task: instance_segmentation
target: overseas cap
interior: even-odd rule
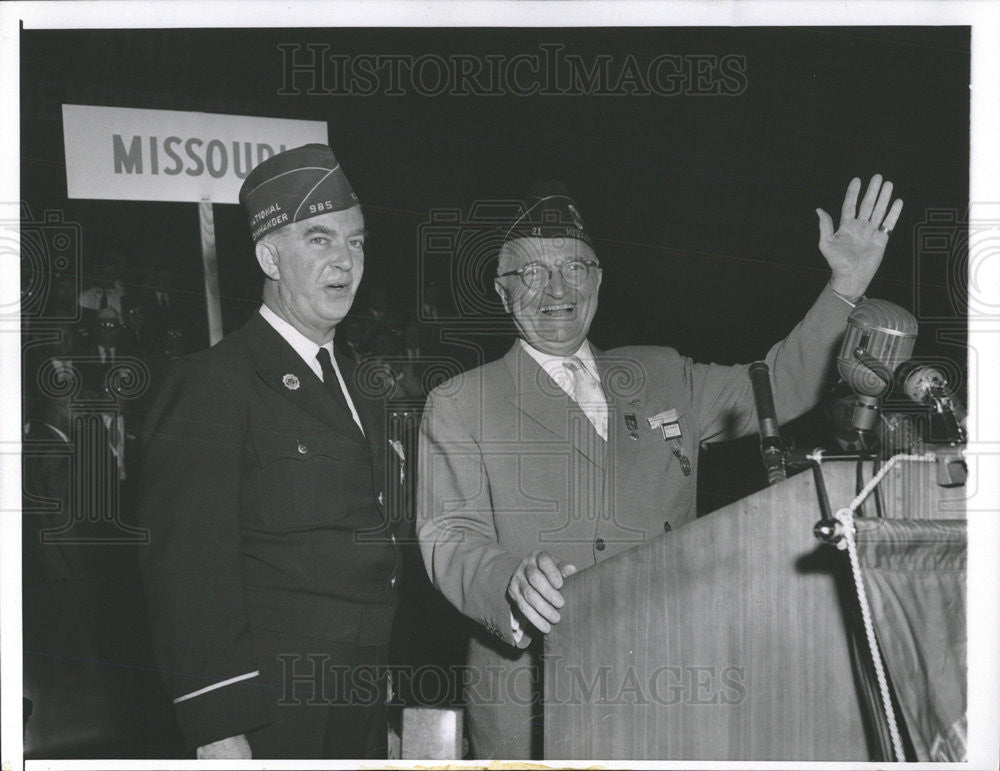
[[[251,234],[255,243],[264,235],[292,223],[330,212],[345,210],[359,204],[358,199],[330,147],[320,144],[309,144],[274,155],[263,161],[250,172],[241,187],[239,198],[248,215]]]
[[[503,239],[504,243],[519,238],[575,238],[592,246],[591,238],[587,230],[578,206],[570,196],[566,187],[562,182],[551,180],[534,184],[529,195],[521,204],[518,218],[506,229]]]

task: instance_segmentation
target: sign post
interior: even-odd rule
[[[162,110],[153,110],[64,104],[63,115],[68,197],[84,199],[187,202],[198,203],[208,326],[210,344],[214,345],[223,335],[213,209],[213,204],[239,204],[238,191],[252,168],[278,152],[305,144],[328,142],[326,122]]]
[[[223,330],[219,286],[217,256],[215,238],[214,215],[211,200],[207,197],[202,197],[199,206],[199,214],[204,278],[206,301],[207,321],[210,347],[214,345],[223,338]]]

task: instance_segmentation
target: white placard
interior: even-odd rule
[[[277,152],[310,143],[328,143],[326,122],[189,112],[75,105],[65,104],[63,109],[68,198],[198,202],[206,196],[214,203],[238,203],[238,193],[244,178],[255,165]]]

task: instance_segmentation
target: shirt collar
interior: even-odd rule
[[[276,330],[311,368],[318,369],[318,363],[316,359],[316,355],[320,347],[325,347],[332,357],[334,352],[332,340],[324,345],[320,346],[308,338],[287,321],[282,318],[266,305],[262,304],[259,310],[260,315]]]
[[[556,373],[562,371],[564,362],[568,358],[577,357],[592,376],[600,382],[600,376],[596,366],[596,361],[588,341],[584,340],[578,350],[570,356],[557,356],[541,352],[520,337],[519,342],[524,349],[551,377]]]

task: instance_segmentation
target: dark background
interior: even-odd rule
[[[538,178],[562,178],[579,202],[604,267],[601,305],[590,336],[599,348],[640,343],[671,345],[697,360],[727,363],[758,359],[800,319],[829,277],[818,247],[817,206],[837,219],[848,180],[883,173],[906,204],[869,297],[885,298],[914,311],[922,325],[916,354],[951,361],[958,392],[965,390],[965,216],[968,206],[969,122],[969,29],[944,27],[839,28],[166,30],[162,31],[24,31],[21,36],[22,199],[35,215],[54,209],[82,227],[83,275],[108,251],[122,253],[137,274],[148,260],[168,259],[187,289],[197,294],[202,279],[196,204],[67,200],[61,105],[70,103],[326,120],[331,144],[363,203],[370,234],[360,305],[375,284],[387,287],[393,304],[415,315],[427,278],[438,280],[453,311],[465,308],[462,291],[488,299],[488,306],[460,313],[449,331],[476,343],[475,359],[495,359],[511,344],[512,329],[490,297],[491,268],[485,260],[462,266],[428,255],[420,231],[435,209],[459,209],[467,216],[474,201],[521,198]],[[280,95],[285,79],[280,43],[321,43],[342,54],[540,54],[539,44],[558,43],[588,61],[607,53],[619,64],[631,53],[643,64],[659,54],[735,54],[746,57],[746,90],[737,96],[384,96]],[[244,216],[236,205],[214,206],[226,332],[236,328],[258,306],[261,281]],[[753,438],[705,453],[699,490],[701,512],[714,508],[764,484]],[[936,240],[924,239],[929,215],[935,215]]]
[[[434,209],[460,209],[466,218],[474,201],[522,198],[536,179],[564,179],[581,206],[606,271],[591,339],[601,348],[640,343],[669,344],[698,360],[727,363],[757,359],[801,317],[829,276],[818,247],[817,206],[837,218],[849,178],[882,173],[906,202],[880,271],[868,294],[896,302],[916,313],[923,325],[916,353],[949,359],[964,392],[965,342],[964,227],[943,225],[948,244],[931,250],[921,243],[929,212],[950,211],[961,221],[968,207],[969,31],[966,27],[837,28],[402,29],[35,31],[22,33],[22,196],[35,214],[55,208],[82,225],[84,272],[104,253],[117,250],[136,268],[147,260],[168,259],[193,293],[202,290],[197,208],[194,204],[67,200],[61,114],[63,102],[326,120],[331,144],[362,200],[371,234],[359,307],[374,284],[386,286],[395,305],[415,310],[427,275],[438,278],[457,309],[470,288],[468,264],[458,271],[426,256],[419,231]],[[541,54],[540,44],[560,44],[589,63],[606,54],[619,66],[630,53],[643,65],[658,54],[734,54],[746,57],[746,90],[738,96],[404,96],[287,95],[284,44],[325,44],[335,54]],[[237,205],[216,205],[215,217],[226,332],[240,325],[259,303],[260,280],[243,214]],[[490,334],[466,332],[486,360],[503,354],[512,330],[502,318],[467,313],[453,331],[487,327]],[[743,491],[730,486],[728,459],[714,481],[710,462],[701,486],[715,506]],[[472,290],[497,314],[491,288],[491,267],[481,259],[471,268]],[[300,77],[292,90],[305,91],[309,82]]]
[[[931,208],[965,212],[968,203],[969,33],[967,28],[838,28],[823,29],[255,30],[25,32],[22,36],[22,197],[35,212],[57,208],[82,225],[84,265],[112,249],[136,262],[167,257],[194,287],[201,277],[197,208],[188,204],[66,200],[61,105],[67,103],[185,110],[324,120],[332,143],[364,205],[371,234],[365,284],[383,283],[406,304],[417,299],[418,227],[435,207],[467,210],[475,200],[520,198],[537,178],[562,178],[579,201],[606,269],[593,341],[602,348],[624,343],[670,344],[699,359],[729,362],[758,356],[802,315],[829,274],[818,251],[815,206],[836,216],[849,178],[879,172],[894,182],[906,205],[871,294],[914,308],[914,228]],[[739,96],[281,96],[283,55],[277,44],[327,43],[338,54],[540,53],[540,43],[560,43],[586,60],[608,53],[619,63],[631,52],[642,63],[661,53],[736,54],[747,57],[747,90]],[[217,205],[215,213],[227,332],[242,322],[257,302],[260,281],[243,215],[236,205]],[[923,291],[944,295],[937,282]]]

